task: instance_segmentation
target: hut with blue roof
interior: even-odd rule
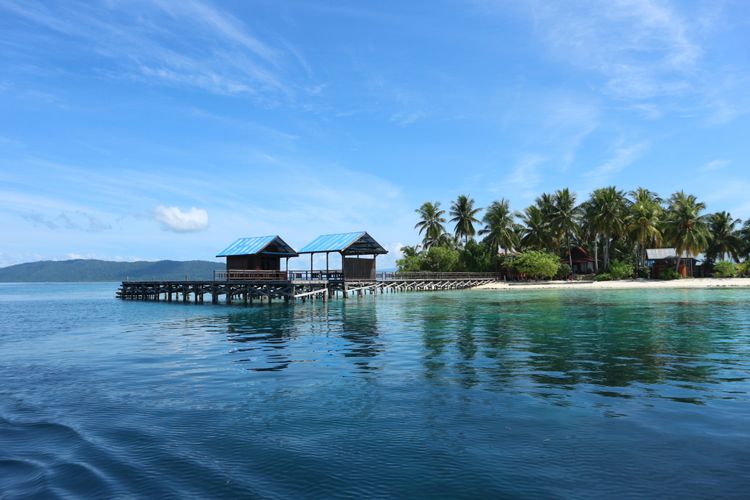
[[[269,235],[271,236],[247,237],[238,239],[218,254],[217,257],[226,257],[227,271],[244,271],[249,275],[253,271],[259,271],[269,272],[274,271],[281,272],[281,258],[286,259],[286,270],[288,270],[288,259],[300,255],[278,235]]]
[[[326,254],[326,274],[330,275],[328,254],[335,253],[340,253],[342,262],[341,279],[346,280],[376,280],[376,255],[388,254],[387,250],[365,231],[344,233],[321,235],[300,249],[299,254],[311,254],[311,272],[313,267],[313,254]]]

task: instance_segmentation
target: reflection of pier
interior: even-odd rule
[[[412,291],[432,291],[465,289],[498,280],[500,276],[490,273],[377,273],[374,279],[346,279],[337,271],[293,271],[255,274],[248,272],[219,271],[213,280],[199,281],[123,281],[117,293],[118,299],[204,303],[207,297],[214,304],[221,302],[250,305],[256,302],[269,303],[275,300],[291,301],[326,300],[330,297],[348,298],[354,296]]]
[[[490,273],[385,273],[376,271],[376,257],[388,252],[365,231],[350,233],[321,235],[297,252],[278,236],[240,238],[216,256],[227,258],[227,270],[215,271],[213,280],[197,281],[123,281],[116,295],[121,299],[203,303],[208,294],[212,303],[219,303],[222,297],[227,304],[240,303],[249,305],[255,302],[325,300],[338,296],[345,298],[356,295],[410,291],[431,291],[465,289],[498,280],[498,275]],[[289,260],[301,254],[310,254],[310,270],[289,270]],[[314,269],[314,257],[317,253],[325,256],[325,269]],[[341,269],[330,269],[331,254],[341,262]],[[285,259],[285,270],[281,270],[281,259]]]

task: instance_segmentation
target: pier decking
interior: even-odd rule
[[[344,279],[341,270],[301,271],[268,271],[228,270],[216,272],[213,280],[183,281],[123,281],[117,292],[117,297],[124,300],[135,300],[204,303],[208,295],[212,304],[218,303],[251,305],[255,303],[270,303],[275,300],[290,302],[320,299],[324,301],[334,297],[345,298],[380,293],[392,293],[408,291],[431,291],[464,289],[499,280],[499,275],[492,273],[377,273],[374,279]]]

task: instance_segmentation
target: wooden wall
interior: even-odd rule
[[[281,258],[276,256],[254,255],[241,255],[239,256],[231,256],[227,257],[227,270],[281,270]]]
[[[355,279],[369,279],[374,280],[376,276],[376,262],[374,258],[358,258],[345,257],[343,260],[343,266],[344,276],[346,280]]]

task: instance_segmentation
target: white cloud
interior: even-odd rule
[[[620,144],[615,147],[612,156],[604,162],[589,172],[588,175],[599,182],[604,182],[608,180],[610,176],[619,172],[633,163],[640,158],[643,153],[648,149],[649,145],[646,141],[629,145]]]
[[[193,207],[186,211],[181,210],[179,207],[169,207],[161,205],[155,208],[154,213],[156,220],[160,222],[164,230],[182,233],[195,232],[207,229],[208,225],[208,215],[206,210]]]
[[[288,97],[296,91],[300,77],[309,77],[309,69],[299,64],[304,60],[298,50],[287,43],[285,49],[272,47],[251,34],[241,21],[206,2],[191,0],[176,2],[108,2],[97,4],[85,2],[66,2],[57,7],[53,4],[32,4],[10,0],[0,3],[0,8],[39,26],[39,36],[48,38],[45,29],[60,35],[60,44],[72,50],[90,51],[111,64],[92,68],[99,76],[134,79],[175,86],[188,86],[223,95],[245,94],[264,102],[271,102]]]
[[[716,159],[707,163],[700,168],[701,171],[706,172],[713,172],[722,169],[730,163],[728,160],[720,159]]]
[[[546,161],[546,157],[535,154],[527,154],[522,157],[518,163],[513,167],[512,173],[506,178],[506,182],[527,193],[531,193],[539,184],[541,180],[541,176],[538,169],[539,166]]]
[[[610,2],[584,1],[571,3],[537,2],[533,4],[533,14],[539,33],[556,56],[580,67],[599,72],[603,77],[608,92],[618,97],[629,99],[646,99],[658,96],[683,93],[691,87],[689,73],[701,57],[703,51],[691,34],[691,27],[687,20],[668,3],[649,0],[615,0]]]

